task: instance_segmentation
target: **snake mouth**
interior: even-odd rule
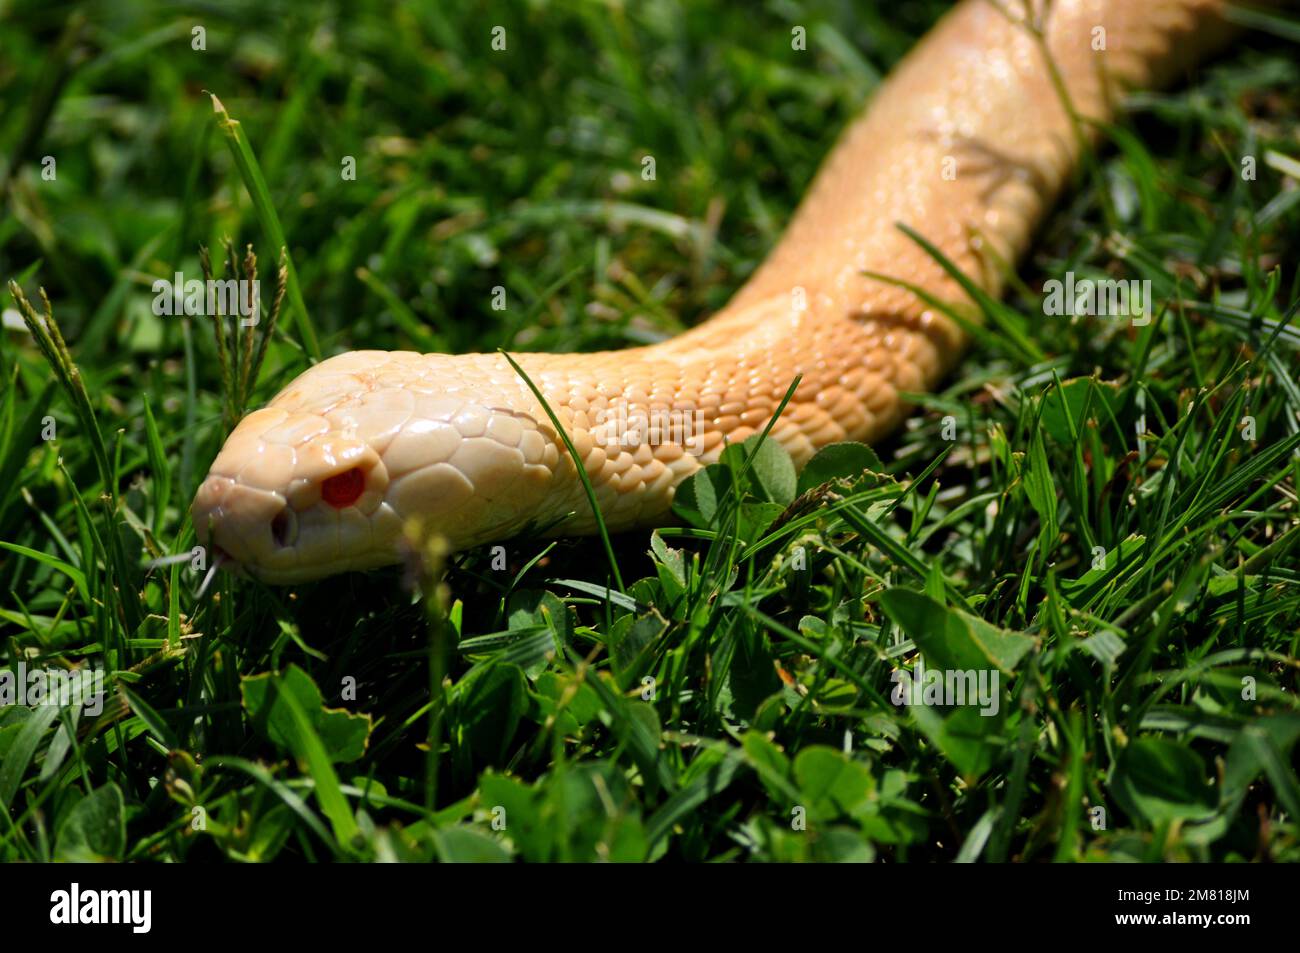
[[[224,476],[209,476],[200,487],[193,504],[191,513],[198,541],[214,554],[220,553],[227,563],[255,566],[294,544],[298,534],[298,519],[282,495],[276,492],[254,488]]]

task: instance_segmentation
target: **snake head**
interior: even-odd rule
[[[446,538],[455,550],[509,534],[536,515],[537,504],[546,494],[557,459],[553,433],[543,436],[532,415],[522,412],[519,386],[492,366],[478,373],[472,359],[398,352],[357,351],[323,361],[293,381],[265,407],[246,416],[231,433],[197,493],[190,511],[199,541],[237,569],[269,583],[288,584],[402,561],[404,531],[413,518]]]
[[[269,406],[246,416],[231,434],[196,495],[191,511],[199,543],[213,546],[224,560],[267,582],[299,582],[354,568],[369,568],[394,561],[401,520],[385,501],[389,478],[380,453],[354,429],[337,429],[326,417]]]

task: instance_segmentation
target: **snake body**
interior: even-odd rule
[[[1002,291],[1005,263],[1016,261],[1076,166],[1090,121],[1109,119],[1122,90],[1164,83],[1227,33],[1219,0],[964,0],[945,16],[892,73],[825,162],[775,250],[721,313],[670,341],[629,350],[584,354],[523,354],[518,359],[572,439],[611,531],[666,521],[676,487],[721,451],[766,426],[796,375],[803,380],[771,433],[801,466],[821,447],[836,441],[879,439],[907,414],[906,394],[931,388],[961,354],[964,332],[931,303],[965,299],[960,285],[900,224],[923,237],[990,296]],[[561,520],[554,533],[589,534],[596,526],[576,466],[537,398],[502,355],[355,351],[316,364],[235,427],[198,492],[191,511],[199,539],[266,582],[291,583],[399,561],[404,523],[416,517],[459,549],[509,537],[525,527]]]

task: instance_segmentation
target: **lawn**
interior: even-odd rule
[[[256,407],[319,357],[358,347],[451,351],[599,350],[664,339],[717,310],[763,258],[840,129],[947,4],[693,0],[521,3],[86,3],[0,2],[0,276],[55,322],[34,335],[9,292],[0,340],[0,669],[103,673],[103,711],[41,703],[0,706],[0,860],[481,860],[1300,861],[1300,678],[1300,320],[1300,20],[1256,13],[1234,49],[1171,91],[1137,95],[1039,234],[1004,303],[985,302],[984,326],[962,364],[887,443],[828,452],[798,479],[774,444],[737,449],[680,498],[677,525],[612,537],[613,569],[600,539],[521,539],[407,567],[280,589],[218,573],[206,591],[187,506],[240,409]],[[284,306],[248,388],[210,320],[155,314],[153,282],[254,250],[263,280],[273,284],[282,234],[292,265]],[[1151,282],[1157,307],[1147,323],[1045,314],[1043,287],[1067,274]],[[899,671],[927,667],[997,673],[986,709],[896,704]]]

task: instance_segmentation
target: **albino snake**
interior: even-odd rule
[[[996,262],[1013,262],[1025,251],[1036,225],[1071,175],[1091,120],[1108,120],[1123,89],[1160,84],[1229,34],[1218,0],[967,0],[948,13],[895,70],[826,161],[776,249],[722,311],[687,333],[657,345],[593,354],[524,354],[517,358],[572,437],[610,531],[665,522],[677,486],[723,449],[764,427],[797,374],[803,381],[771,433],[801,465],[826,443],[876,440],[900,422],[908,408],[899,393],[931,388],[957,358],[965,340],[957,325],[899,284],[867,276],[880,272],[947,302],[964,298],[961,288],[898,224],[910,225],[990,295],[999,295],[1005,279]],[[501,355],[355,351],[313,366],[235,428],[197,494],[191,512],[198,537],[263,581],[289,583],[399,562],[405,521],[417,516],[457,551],[573,514],[552,533],[589,534],[596,526],[574,463],[532,392]],[[657,433],[637,430],[639,422],[668,420],[688,426]]]

